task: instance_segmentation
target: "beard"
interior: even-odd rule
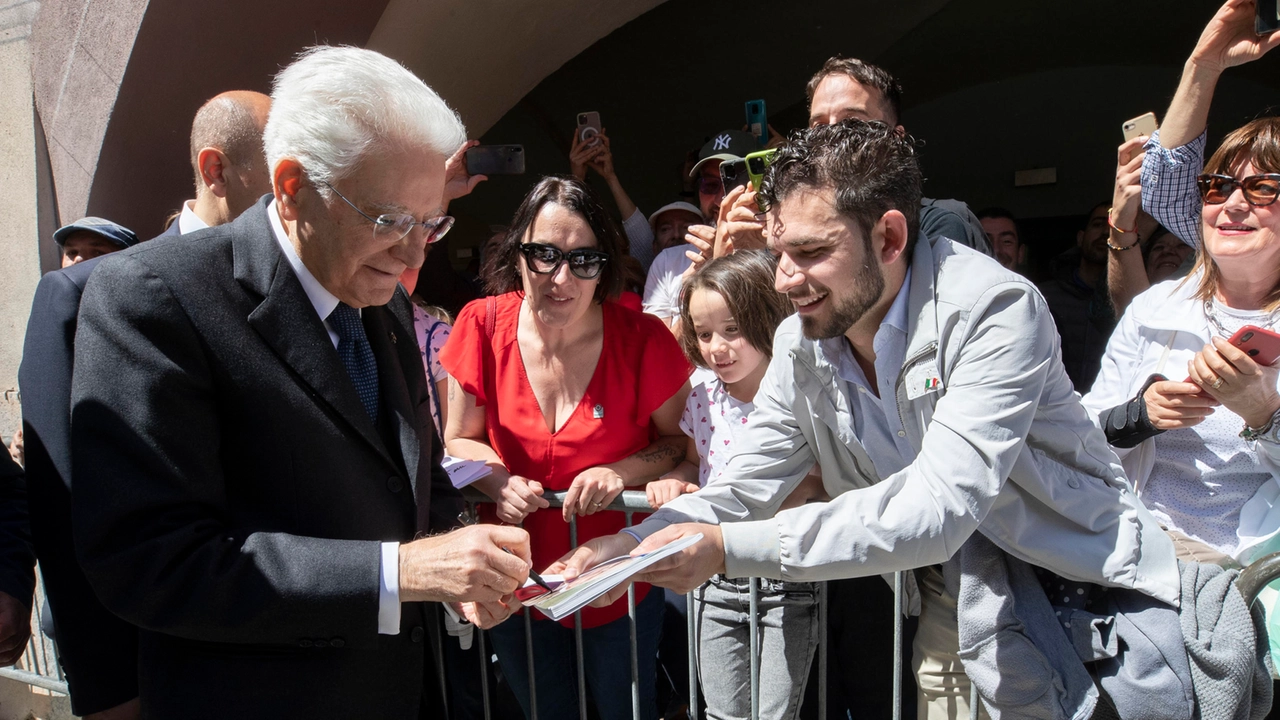
[[[801,315],[802,331],[806,338],[814,340],[823,340],[843,336],[869,310],[880,300],[885,288],[885,281],[881,268],[872,261],[860,269],[849,285],[847,297],[836,299],[834,289],[830,289],[828,299],[831,303],[830,313],[824,318],[813,315]]]

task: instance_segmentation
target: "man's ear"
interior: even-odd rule
[[[1077,234],[1077,247],[1083,248],[1085,234],[1083,230],[1079,230]]]
[[[205,147],[198,152],[197,163],[202,183],[216,196],[225,199],[227,192],[225,175],[228,170],[229,164],[225,155],[221,150],[213,147]]]
[[[302,167],[295,159],[289,158],[279,160],[273,171],[272,176],[273,191],[282,219],[293,221],[298,220],[298,196],[304,185],[305,172]]]
[[[881,263],[887,265],[892,263],[902,256],[907,246],[908,230],[906,218],[899,210],[891,209],[882,216],[875,229],[881,240],[878,250]]]
[[[1022,266],[1026,264],[1027,248],[1026,244],[1020,244],[1016,261],[1018,266]]]

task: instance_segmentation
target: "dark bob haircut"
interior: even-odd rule
[[[684,283],[681,305],[681,328],[678,340],[688,359],[699,367],[708,367],[699,347],[696,330],[690,312],[691,296],[698,290],[712,291],[721,295],[743,337],[767,358],[771,358],[774,334],[779,324],[794,310],[787,296],[774,290],[774,278],[776,263],[771,254],[763,250],[742,250],[713,260]]]
[[[502,241],[486,253],[481,275],[488,293],[496,295],[524,289],[519,268],[521,255],[519,247],[532,227],[537,216],[545,205],[554,204],[577,214],[586,221],[596,239],[597,249],[610,256],[598,278],[594,298],[597,303],[618,296],[622,289],[625,270],[622,262],[623,242],[617,226],[600,203],[596,196],[586,184],[572,177],[549,176],[542,179],[525,197],[518,208]]]
[[[906,256],[909,262],[918,236],[922,178],[916,156],[914,139],[882,122],[847,119],[838,123],[794,131],[786,144],[779,149],[765,175],[757,198],[762,207],[773,207],[798,188],[830,188],[834,190],[836,209],[843,215],[855,221],[864,234],[864,241],[869,244],[871,229],[888,210],[897,210],[905,217],[908,233]]]

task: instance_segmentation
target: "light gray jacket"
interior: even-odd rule
[[[1070,579],[1135,589],[1176,606],[1179,600],[1179,577],[1172,543],[1133,493],[1119,461],[1082,406],[1061,363],[1058,336],[1043,298],[1031,283],[987,257],[945,239],[921,240],[913,252],[905,362],[896,380],[896,405],[908,438],[919,454],[908,468],[882,479],[855,437],[846,383],[836,378],[837,359],[824,354],[822,344],[802,337],[798,316],[787,319],[776,333],[773,358],[755,399],[755,409],[723,479],[669,503],[635,529],[643,537],[669,524],[688,521],[722,523],[727,575],[809,581],[872,575],[927,566],[947,561],[976,529],[1009,554]],[[831,500],[778,512],[779,506],[817,460]],[[918,600],[910,597],[907,610],[918,611]]]

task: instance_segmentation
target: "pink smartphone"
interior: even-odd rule
[[[1280,334],[1251,325],[1243,327],[1230,338],[1229,342],[1244,351],[1256,362],[1262,365],[1273,365],[1280,357]]]

